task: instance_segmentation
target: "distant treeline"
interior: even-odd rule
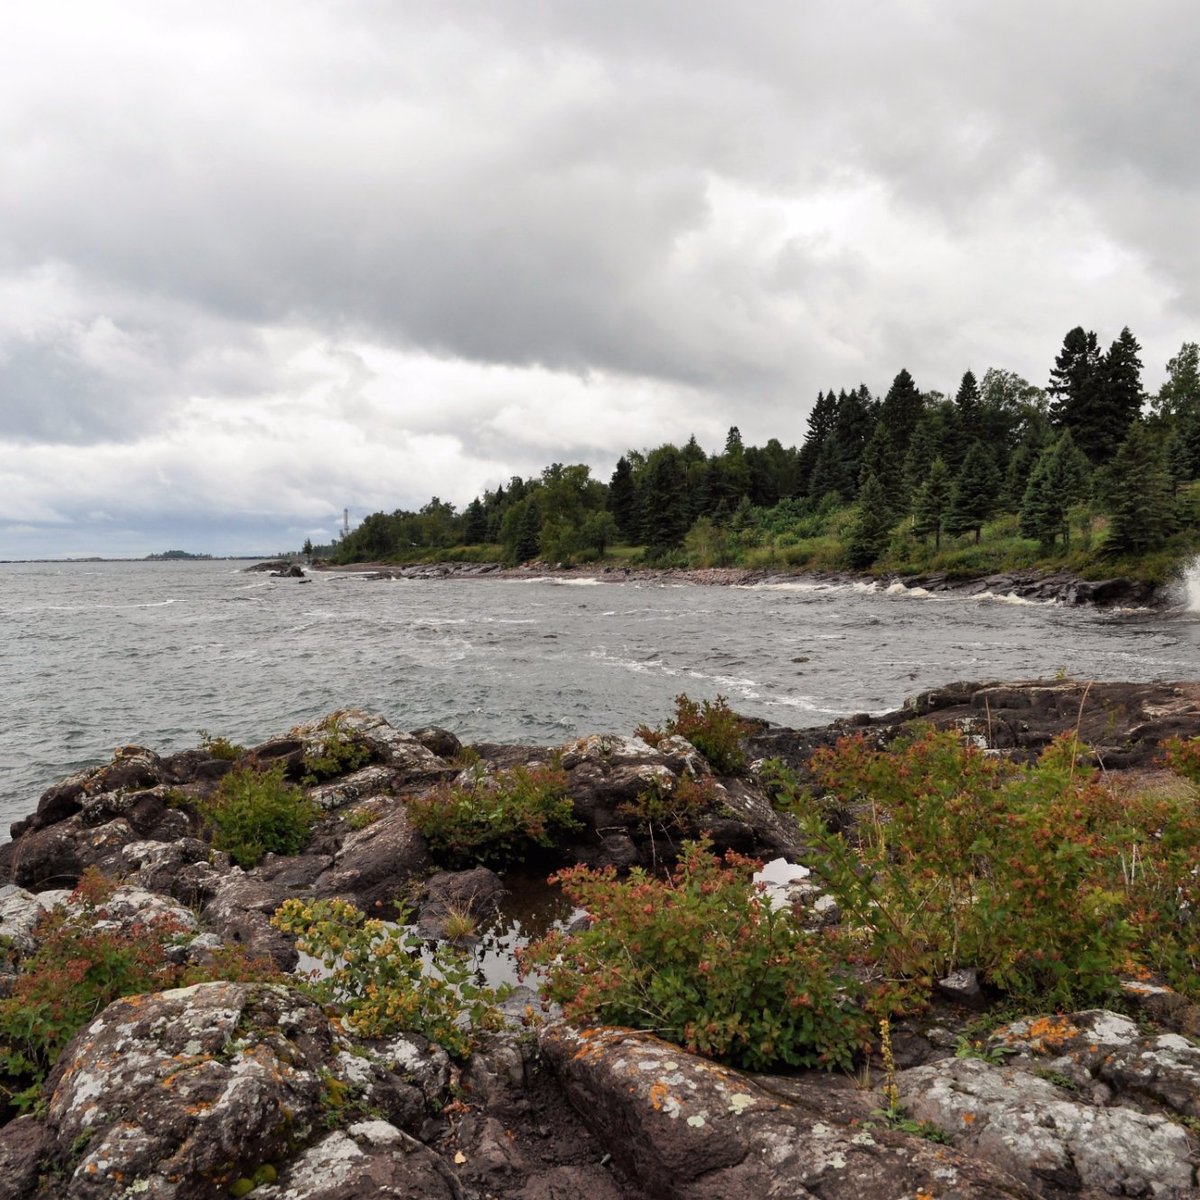
[[[1067,333],[1044,390],[1009,371],[992,368],[979,379],[968,369],[953,397],[922,390],[903,368],[881,399],[865,387],[818,392],[802,446],[747,446],[734,426],[720,452],[709,454],[694,440],[625,453],[607,483],[592,478],[588,466],[551,464],[536,478],[517,478],[472,500],[461,513],[436,497],[417,512],[374,513],[332,549],[337,562],[406,558],[484,548],[512,563],[536,559],[559,562],[600,559],[615,546],[640,547],[639,561],[685,565],[784,564],[852,567],[936,565],[945,538],[965,562],[964,548],[991,539],[1005,557],[1024,561],[1067,554],[1074,543],[1093,556],[1137,558],[1174,542],[1195,521],[1189,484],[1200,475],[1200,347],[1189,341],[1167,365],[1167,379],[1153,398],[1142,391],[1140,345],[1126,327],[1104,352],[1095,334],[1078,327]]]

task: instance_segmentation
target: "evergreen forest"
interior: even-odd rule
[[[818,392],[801,446],[785,447],[774,437],[761,446],[746,445],[734,426],[719,451],[708,452],[694,439],[624,453],[608,481],[593,478],[588,465],[552,463],[536,478],[517,478],[475,497],[461,512],[435,496],[418,511],[375,512],[327,552],[336,563],[444,559],[561,564],[608,561],[629,565],[946,573],[952,577],[1039,566],[1067,566],[1087,576],[1118,571],[1154,582],[1164,580],[1181,557],[1200,545],[1200,345],[1188,341],[1168,363],[1166,378],[1155,396],[1142,391],[1140,346],[1127,326],[1105,351],[1095,332],[1077,327],[1066,333],[1044,389],[1007,370],[965,371],[954,395],[922,390],[904,368],[881,398],[864,386]]]

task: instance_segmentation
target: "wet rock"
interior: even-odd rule
[[[434,1109],[443,1108],[449,1096],[451,1070],[449,1057],[442,1048],[421,1035],[414,1033],[406,1033],[386,1039],[380,1039],[364,1043],[371,1061],[394,1073],[401,1079],[419,1089],[426,1103]]]
[[[378,821],[346,837],[331,866],[321,873],[311,887],[316,897],[344,897],[372,915],[392,915],[409,879],[427,872],[433,866],[425,839],[412,824],[405,806],[397,805]]]
[[[624,823],[618,811],[624,805],[636,800],[650,786],[670,790],[681,773],[689,771],[698,776],[711,774],[706,764],[690,744],[678,738],[655,749],[639,737],[620,737],[612,735],[591,735],[562,747],[560,764],[567,773],[569,789],[578,817],[592,828],[603,829]]]
[[[1017,1180],[987,1163],[974,1162],[950,1150],[894,1131],[856,1127],[827,1098],[845,1094],[799,1084],[787,1098],[766,1089],[749,1077],[695,1057],[654,1038],[621,1030],[574,1031],[557,1024],[542,1031],[541,1046],[570,1100],[603,1145],[650,1194],[663,1200],[730,1200],[773,1195],[819,1196],[826,1200],[893,1200],[896,1196],[935,1195],[943,1200],[1029,1198],[1035,1194]]]
[[[227,758],[217,758],[206,749],[196,748],[165,757],[161,761],[164,782],[170,785],[209,784],[217,782],[234,768],[236,762]]]
[[[96,929],[113,931],[128,935],[138,927],[152,925],[182,934],[192,934],[198,931],[199,922],[191,910],[168,898],[137,886],[123,885],[116,888],[111,894],[93,908],[93,924]],[[77,900],[67,905],[70,910],[83,911],[83,902]]]
[[[488,868],[478,867],[470,870],[454,872],[440,872],[430,877],[425,885],[424,894],[418,903],[416,924],[419,935],[428,938],[446,938],[446,922],[452,917],[462,915],[482,923],[495,914],[506,890],[500,877]]]
[[[1000,1067],[968,1057],[901,1072],[898,1078],[901,1097],[911,1118],[932,1122],[949,1133],[952,1144],[989,1161],[1048,1196],[1091,1189],[1106,1195],[1154,1195],[1165,1199],[1194,1195],[1190,1140],[1183,1128],[1164,1117],[1121,1107],[1104,1108],[1079,1099],[1050,1080],[1011,1066]]]
[[[84,1200],[144,1194],[171,1200],[206,1200],[225,1195],[231,1183],[262,1165],[283,1160],[310,1140],[319,1127],[324,1079],[336,1076],[337,1035],[316,1004],[287,988],[265,985],[212,983],[114,1002],[69,1044],[48,1081],[46,1128],[51,1146],[42,1156],[44,1167],[63,1176],[37,1196]]]
[[[1077,733],[1083,744],[1096,748],[1109,771],[1152,766],[1160,755],[1159,744],[1171,736],[1194,737],[1200,730],[1200,682],[1107,683],[1066,680],[955,682],[914,696],[898,711],[862,717],[857,729],[881,747],[900,735],[915,717],[941,728],[952,728],[977,739],[981,746],[1001,750],[1019,759],[1031,758],[1060,734]],[[751,751],[757,759],[779,758],[800,775],[801,783],[809,783],[808,762],[814,750],[831,745],[851,730],[851,721],[843,720],[821,729],[803,730],[769,729],[750,736]]]
[[[282,765],[286,777],[293,781],[298,781],[304,776],[306,769],[304,764],[305,744],[298,736],[288,736],[263,743],[248,751],[244,757],[244,761],[251,763],[261,770],[268,770]]]
[[[456,759],[462,752],[463,746],[458,737],[450,731],[437,726],[429,726],[416,730],[410,731],[411,735],[427,749],[440,758],[448,761]]]
[[[163,781],[163,764],[158,755],[144,747],[126,746],[117,749],[112,762],[76,774],[44,793],[33,816],[22,824],[22,833],[45,828],[78,813],[87,799],[107,793],[123,793],[150,788]],[[14,831],[13,838],[20,835]]]

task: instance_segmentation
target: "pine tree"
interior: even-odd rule
[[[980,541],[981,527],[999,507],[1001,488],[1000,476],[991,453],[980,441],[974,441],[954,482],[946,528],[952,533],[957,534],[974,531],[976,545]]]
[[[907,494],[900,460],[890,432],[883,423],[878,422],[864,451],[860,473],[860,488],[869,476],[873,476],[882,487],[894,516],[907,510]]]
[[[483,504],[477,496],[468,505],[464,513],[463,536],[464,543],[468,545],[477,545],[484,542],[487,536],[487,520]]]
[[[1070,430],[1076,445],[1093,464],[1101,464],[1110,460],[1140,410],[1142,399],[1140,373],[1139,344],[1126,326],[1105,355],[1101,355],[1095,333],[1076,327],[1067,334],[1051,375],[1050,393],[1056,397],[1051,408],[1051,416],[1057,428]]]
[[[1174,492],[1163,446],[1140,420],[1132,426],[1112,462],[1109,501],[1111,521],[1104,552],[1114,555],[1141,554],[1164,543],[1173,530],[1175,519]]]
[[[924,410],[924,400],[908,371],[903,368],[896,376],[880,407],[879,420],[889,431],[897,454],[901,462],[906,454],[911,437]]]
[[[797,471],[797,479],[799,494],[813,495],[810,487],[814,469],[826,439],[831,435],[836,420],[837,401],[831,389],[828,393],[819,392],[817,399],[807,418],[805,439],[800,450]]]
[[[916,491],[913,504],[913,527],[916,534],[923,539],[932,533],[935,540],[935,549],[940,548],[940,538],[948,515],[951,492],[951,482],[950,471],[943,459],[939,456],[930,465],[924,481]]]
[[[1144,398],[1141,383],[1142,362],[1138,356],[1141,348],[1126,325],[1111,346],[1104,360],[1103,419],[1108,426],[1105,441],[1106,455],[1100,462],[1110,459],[1141,412]]]
[[[610,480],[608,496],[608,509],[612,514],[620,535],[628,541],[636,540],[638,526],[636,504],[636,492],[632,469],[627,458],[623,455],[618,461]]]
[[[517,535],[515,550],[517,562],[525,562],[537,558],[540,550],[541,516],[541,509],[536,495],[530,495],[521,502],[523,507]]]
[[[894,519],[890,503],[882,485],[873,474],[868,473],[859,492],[856,515],[848,533],[846,551],[848,562],[852,567],[861,568],[870,565],[886,548],[889,542]]]
[[[1041,453],[1031,474],[1022,502],[1019,518],[1020,536],[1036,538],[1046,553],[1051,552],[1058,537],[1063,537],[1064,550],[1069,549],[1070,530],[1068,516],[1071,506],[1084,498],[1087,493],[1089,469],[1086,457],[1075,446],[1069,430],[1065,430],[1053,444]]]
[[[680,451],[673,445],[667,444],[651,452],[648,457],[639,497],[643,539],[650,556],[659,556],[682,545],[690,520],[686,489],[687,483],[686,469]]]
[[[816,501],[833,491],[844,502],[852,501],[858,490],[862,458],[874,424],[870,393],[863,387],[855,391],[839,393],[833,428],[822,444],[810,483],[810,494]]]

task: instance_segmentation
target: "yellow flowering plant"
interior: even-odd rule
[[[475,1030],[499,1027],[500,1019],[496,1006],[512,989],[495,989],[478,983],[465,957],[444,945],[431,946],[401,927],[368,917],[352,904],[339,899],[308,901],[290,899],[278,909],[271,921],[277,929],[295,936],[298,950],[321,962],[324,972],[306,985],[316,999],[340,1012],[353,1030],[362,1037],[381,1037],[400,1031],[417,1032],[435,1041],[456,1057],[465,1058],[473,1047]]]

